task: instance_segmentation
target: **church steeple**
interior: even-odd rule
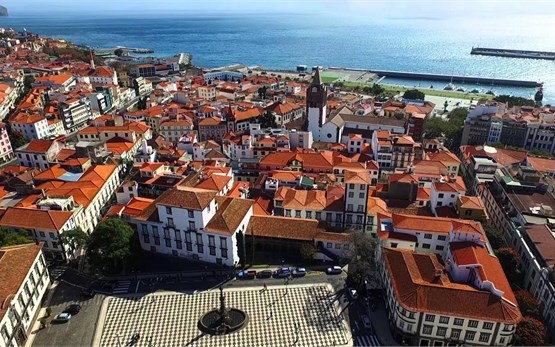
[[[323,85],[323,83],[320,74],[319,68],[316,68],[315,74],[314,74],[311,86],[319,86]]]

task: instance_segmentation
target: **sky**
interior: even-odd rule
[[[155,14],[165,14],[202,13],[206,14],[233,13],[321,13],[363,16],[384,15],[401,18],[408,17],[436,18],[454,16],[471,16],[478,17],[497,16],[507,14],[544,14],[555,13],[555,1],[549,0],[464,0],[326,0],[165,0],[161,1],[141,0],[0,0],[0,4],[7,7],[11,15],[17,16],[36,15],[56,13],[76,13],[84,16],[90,14],[112,16],[131,13],[144,15]]]

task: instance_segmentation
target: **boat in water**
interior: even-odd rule
[[[491,95],[495,96],[496,95],[494,91],[490,89],[491,90],[486,91],[485,94]]]
[[[475,88],[471,90],[470,93],[472,93],[476,94],[481,93],[481,90],[479,88]]]
[[[456,89],[456,86],[455,86],[451,83],[448,84],[442,89],[446,90],[451,91]]]
[[[456,91],[461,92],[466,92],[466,89],[462,87],[458,87],[456,90]]]

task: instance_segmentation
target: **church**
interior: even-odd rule
[[[376,130],[386,130],[393,134],[406,134],[406,119],[402,118],[388,117],[375,117],[359,116],[351,109],[345,106],[335,112],[331,118],[327,120],[327,102],[328,90],[322,81],[319,69],[316,69],[311,85],[307,89],[306,102],[308,131],[312,132],[314,141],[316,142],[339,143],[348,143],[350,134],[357,134],[362,136],[365,142],[370,142],[372,138],[372,133]]]

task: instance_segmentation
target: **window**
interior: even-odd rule
[[[413,325],[411,324],[407,324],[406,327],[406,331],[411,332],[413,327]]]
[[[339,244],[335,244],[335,249],[341,249],[341,245]]]
[[[490,330],[492,330],[493,326],[493,323],[491,322],[484,322],[483,325],[483,329]]]
[[[489,333],[480,333],[479,341],[482,342],[489,342],[489,341],[491,334]]]
[[[365,190],[365,185],[364,184],[360,184],[359,187],[360,190]]]
[[[53,232],[49,232],[49,236],[51,239],[55,239],[55,234]]]
[[[185,233],[185,239],[186,247],[187,251],[192,251],[192,245],[191,232],[187,231]]]
[[[173,218],[168,218],[168,226],[173,228],[174,227],[175,227],[174,223]]]
[[[364,199],[365,195],[365,193],[364,192],[360,192],[359,194],[359,198],[362,199]]]
[[[436,335],[439,336],[445,336],[446,334],[447,329],[444,327],[438,327],[437,330]]]
[[[316,212],[316,219],[320,220],[321,218],[321,212]]]
[[[348,204],[347,207],[347,211],[353,211],[353,205],[352,204]]]
[[[423,334],[431,335],[432,334],[433,326],[429,325],[424,325],[423,330]]]
[[[364,210],[364,205],[357,205],[357,212],[362,213]]]
[[[188,217],[190,218],[194,218],[194,212],[190,210],[188,210]]]
[[[475,332],[473,331],[467,331],[465,335],[465,340],[469,341],[473,341],[475,336]]]
[[[301,218],[301,212],[300,210],[296,210],[295,213],[295,217],[297,218]]]
[[[464,320],[459,318],[455,318],[454,321],[454,325],[461,326],[463,325],[464,321]]]
[[[352,215],[348,214],[346,217],[346,223],[350,224],[351,222],[352,224]]]
[[[348,195],[349,198],[354,198],[354,192],[349,192]]]
[[[203,244],[202,235],[198,233],[196,235],[197,248],[197,252],[199,253],[203,253]]]
[[[52,242],[52,248],[57,248],[58,247],[57,242]]]
[[[444,250],[444,246],[440,245],[438,245],[434,248],[438,251],[442,251]]]
[[[473,328],[477,328],[478,326],[478,321],[474,320],[470,320],[468,324],[469,327]]]
[[[430,244],[424,243],[423,245],[422,243],[422,248],[426,249],[430,249]]]
[[[356,223],[358,224],[362,224],[362,217],[361,215],[357,215],[356,218]]]
[[[427,314],[426,313],[425,320],[425,321],[430,322],[434,322],[435,320],[435,315]]]
[[[427,232],[424,236],[425,239],[432,239],[432,234],[427,234]]]
[[[328,242],[326,246],[328,248],[332,248],[332,243],[330,242]]]
[[[438,196],[438,198],[443,198],[444,196],[444,194],[443,193],[439,193]]]
[[[501,337],[499,340],[499,344],[501,345],[505,343],[505,337]]]
[[[306,217],[307,219],[311,219],[312,217],[312,212],[310,211],[306,211]]]
[[[511,331],[513,330],[513,326],[508,324],[505,324],[503,330],[504,331]]]
[[[156,226],[152,226],[152,228],[154,240],[155,245],[160,245],[160,237],[158,231],[158,227]]]
[[[208,235],[209,247],[209,254],[213,256],[217,255],[216,254],[215,239],[215,237],[211,235],[210,235]]]
[[[172,215],[172,208],[170,207],[166,207],[166,214],[171,215]]]
[[[195,231],[196,229],[195,222],[193,221],[189,221],[189,230]]]
[[[446,236],[444,235],[440,235],[437,237],[439,241],[444,241],[446,240]]]
[[[349,189],[355,189],[355,185],[353,184],[349,184]]]
[[[440,318],[439,322],[443,324],[449,324],[449,319],[450,321],[449,317],[444,316],[440,316]]]
[[[45,236],[45,232],[41,231],[39,231],[40,236],[44,238]]]
[[[455,340],[458,340],[460,337],[461,330],[459,329],[452,329],[451,332],[451,338]]]
[[[150,236],[148,232],[148,228],[147,225],[143,224],[142,226],[143,242],[148,244],[149,242],[150,244]]]
[[[285,210],[285,216],[287,217],[291,217],[291,210],[287,210],[289,209]]]

